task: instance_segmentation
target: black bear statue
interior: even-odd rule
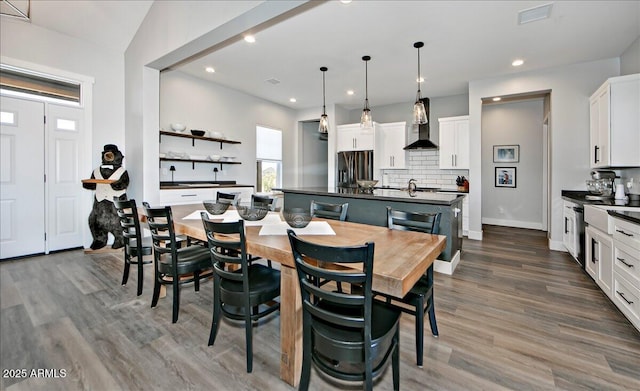
[[[122,166],[124,156],[117,146],[112,144],[108,144],[104,146],[102,154],[102,165],[96,168],[91,175],[91,179],[103,180],[104,179],[114,181],[108,184],[104,183],[83,183],[83,188],[91,190],[95,190],[95,195],[92,209],[88,220],[93,240],[90,249],[97,250],[106,246],[108,239],[108,232],[114,236],[114,241],[111,247],[117,249],[124,246],[123,230],[120,224],[116,209],[113,202],[114,197],[123,200],[127,200],[126,189],[129,184],[129,177],[127,172]]]

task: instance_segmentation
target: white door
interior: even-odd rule
[[[45,231],[44,134],[44,103],[5,97],[0,97],[0,221],[0,259],[45,252]]]
[[[81,108],[48,104],[47,115],[47,218],[47,252],[83,246],[83,227],[86,223],[82,217],[82,209],[81,196],[83,192],[81,185],[81,179],[83,174],[87,177],[87,173],[80,173],[80,163],[83,157],[84,114]]]

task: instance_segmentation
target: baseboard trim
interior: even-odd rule
[[[549,249],[555,251],[568,252],[562,241],[556,241],[549,239],[548,243]]]
[[[437,259],[434,264],[434,271],[448,275],[452,275],[455,269],[460,261],[460,251],[458,250],[452,258],[451,261],[445,261]]]
[[[483,241],[483,231],[475,231],[469,230],[468,233],[468,239]]]
[[[529,229],[539,230],[543,230],[542,223],[538,222],[531,222],[523,221],[509,220],[489,218],[482,218],[482,224],[511,227]]]

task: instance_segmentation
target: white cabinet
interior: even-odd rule
[[[563,243],[565,247],[572,256],[577,259],[579,247],[577,229],[577,219],[574,207],[577,207],[577,204],[565,200],[563,206]]]
[[[612,300],[625,316],[640,330],[640,225],[634,224],[617,218],[613,218],[614,234],[614,266],[613,281]]]
[[[374,130],[377,125],[375,123],[373,128],[361,128],[359,124],[350,124],[346,125],[341,125],[337,126],[337,137],[336,152],[344,151],[373,150],[374,148]]]
[[[609,235],[589,225],[585,230],[585,245],[586,249],[585,264],[585,269],[608,297],[612,298],[613,274],[613,238]]]
[[[469,116],[459,116],[457,117],[439,118],[439,169],[469,169]]]
[[[376,126],[375,158],[378,159],[378,169],[406,169],[406,152],[404,148],[406,145],[406,122],[396,122],[394,123],[386,123]]]
[[[468,195],[466,195],[463,201],[463,206],[462,210],[463,216],[463,234],[464,236],[468,236],[469,226],[469,199]]]
[[[174,205],[198,203],[207,200],[215,200],[218,191],[229,193],[239,192],[240,196],[241,202],[250,202],[253,191],[253,187],[214,187],[210,188],[184,189],[164,189],[160,190],[160,203],[163,205]]]
[[[640,166],[640,107],[640,74],[609,78],[590,98],[590,164],[592,168],[603,167],[617,167]]]

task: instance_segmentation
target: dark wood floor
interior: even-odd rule
[[[212,308],[212,283],[207,281],[196,295],[191,288],[183,290],[180,318],[177,324],[171,324],[171,303],[165,299],[153,310],[150,306],[152,268],[147,265],[143,297],[135,297],[135,272],[126,287],[120,285],[122,262],[120,253],[86,255],[80,250],[0,263],[0,361],[3,375],[0,384],[1,390],[291,390],[279,378],[279,318],[275,315],[255,328],[254,373],[245,373],[243,329],[228,322],[223,324],[215,346],[207,347]],[[484,242],[465,240],[462,261],[453,276],[436,274],[436,309],[440,338],[432,338],[427,330],[424,368],[415,367],[413,319],[404,313],[401,328],[401,389],[409,390],[640,390],[640,333],[632,326],[567,254],[547,250],[545,234],[537,231],[486,226]],[[324,378],[314,370],[311,381],[312,390],[360,389],[360,385],[343,385]],[[48,377],[4,377],[22,369],[49,369]],[[375,387],[381,390],[392,390],[391,371],[387,370]]]

